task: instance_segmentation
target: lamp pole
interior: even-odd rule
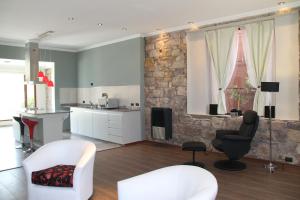
[[[275,171],[276,165],[272,163],[273,159],[272,158],[272,111],[271,106],[272,98],[270,98],[269,107],[269,129],[270,133],[269,140],[269,163],[265,165],[265,168],[271,173],[273,173]],[[272,92],[279,92],[279,82],[261,82],[261,91],[264,92],[271,92],[272,95]],[[274,111],[274,117],[275,115],[275,109]]]
[[[265,165],[265,168],[271,173],[273,173],[274,172],[276,167],[277,167],[276,165],[272,163],[273,159],[272,158],[272,119],[271,102],[269,105],[269,135],[270,133],[269,140],[269,163]]]

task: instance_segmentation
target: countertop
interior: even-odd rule
[[[91,108],[90,106],[86,105],[82,106],[84,105],[80,105],[78,106],[66,106],[64,107],[77,108],[86,109],[96,111],[100,111],[115,112],[133,112],[140,111],[140,109],[130,109],[125,107],[121,107],[113,109],[101,108]]]
[[[29,110],[25,111],[25,109],[22,113],[21,111],[20,114],[24,114],[27,115],[25,114],[34,115],[41,115],[56,114],[68,113],[71,111],[63,110]]]

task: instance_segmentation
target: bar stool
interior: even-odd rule
[[[21,120],[21,117],[14,116],[13,119],[18,122],[20,126],[20,129],[21,141],[22,139],[21,143],[21,147],[17,146],[16,148],[18,149],[22,148],[24,151],[25,146],[24,133],[24,125]]]
[[[30,144],[30,148],[26,151],[28,152],[32,152],[34,151],[33,144],[33,139],[34,129],[35,127],[38,123],[38,121],[31,120],[27,118],[23,118],[22,116],[22,119],[21,119],[23,123],[23,124],[27,126],[29,130]]]

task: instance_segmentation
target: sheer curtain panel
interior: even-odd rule
[[[213,69],[216,76],[218,87],[217,100],[218,98],[218,114],[223,114],[227,113],[226,104],[225,94],[225,90],[230,82],[231,78],[233,74],[236,62],[237,57],[238,43],[238,38],[236,33],[237,27],[229,27],[231,28],[226,28],[208,31],[205,34],[207,45],[210,53]],[[214,94],[214,92],[211,93]]]
[[[266,104],[266,98],[265,93],[261,93],[260,86],[261,81],[268,81],[266,78],[269,65],[271,60],[270,60],[272,52],[272,46],[274,34],[274,20],[268,20],[266,21],[257,22],[253,23],[244,25],[246,32],[244,35],[243,42],[243,46],[245,55],[245,59],[247,66],[247,70],[249,79],[249,83],[250,83],[252,87],[257,88],[253,104],[253,110],[257,111],[259,115],[263,115],[264,111],[264,107]]]

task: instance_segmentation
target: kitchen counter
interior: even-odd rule
[[[27,110],[29,111],[25,111],[21,113],[21,115],[23,114],[27,115],[25,114],[36,115],[43,115],[54,114],[69,113],[69,111],[65,110]]]
[[[82,106],[82,105],[78,106],[70,106],[70,108],[74,108],[85,109],[96,111],[114,112],[136,112],[141,110],[139,109],[131,109],[124,107],[117,108],[113,109],[101,108],[91,108],[90,106],[86,105]]]
[[[35,129],[34,134],[34,143],[36,146],[40,146],[48,143],[51,142],[63,139],[63,123],[65,119],[69,116],[70,112],[71,111],[61,110],[27,110],[29,111],[24,111],[20,113],[21,117],[25,117],[30,119],[33,120],[38,121],[38,124]],[[27,128],[24,130],[28,131]]]
[[[141,129],[141,114],[140,110],[131,110],[126,108],[114,109],[99,109],[76,107],[71,107],[70,110],[71,133],[79,134],[84,136],[98,139],[116,143],[121,144],[126,144],[141,141],[143,140],[143,135]]]

